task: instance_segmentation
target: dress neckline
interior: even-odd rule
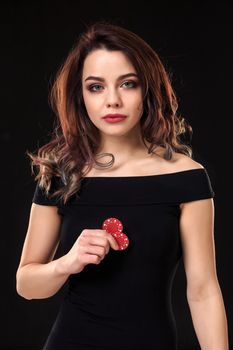
[[[203,167],[167,173],[150,175],[135,176],[106,176],[86,177],[82,178],[82,185],[79,190],[78,197],[74,196],[73,204],[80,205],[97,205],[110,206],[144,205],[164,203],[181,203],[185,201],[204,198],[210,198],[213,193],[206,169]]]
[[[102,179],[106,180],[113,179],[140,179],[151,178],[168,176],[175,175],[184,174],[192,172],[206,171],[205,170],[204,166],[203,168],[195,168],[179,171],[166,173],[158,174],[146,175],[142,175],[136,176],[138,175],[124,176],[88,176],[82,177],[82,180],[95,179]]]

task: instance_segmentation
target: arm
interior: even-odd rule
[[[187,281],[187,298],[195,331],[199,341],[202,350],[228,350],[229,346],[228,343],[227,322],[222,295],[218,281],[216,270],[214,238],[214,208],[213,199],[204,199],[181,204],[180,230],[183,252],[183,257],[184,265]]]
[[[27,299],[33,299],[48,298],[56,293],[66,281],[69,275],[63,271],[62,267],[63,257],[52,261],[59,243],[59,235],[61,219],[57,211],[57,206],[50,206],[38,205],[33,203],[31,209],[28,229],[23,248],[20,263],[16,275],[16,288],[19,295]]]

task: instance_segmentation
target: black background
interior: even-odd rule
[[[30,164],[26,154],[26,150],[34,151],[39,146],[47,142],[54,122],[54,117],[48,105],[48,93],[51,80],[84,26],[97,20],[107,20],[131,30],[143,38],[157,51],[166,67],[172,74],[173,85],[177,94],[179,103],[179,111],[192,126],[194,131],[192,141],[194,158],[207,168],[215,194],[215,245],[218,277],[224,299],[227,316],[231,349],[233,341],[232,241],[231,201],[232,195],[232,24],[232,11],[230,1],[159,1],[144,2],[116,1],[68,1],[64,2],[40,1],[28,1],[10,2],[1,5],[1,117],[0,130],[1,160],[1,249],[1,312],[3,320],[0,342],[0,350],[40,350],[48,334],[56,315],[65,287],[52,298],[28,301],[17,294],[15,276],[27,228],[32,196],[35,185],[30,169]],[[173,286],[173,305],[179,339],[179,349],[192,350],[200,349],[193,327],[185,293],[185,275],[182,262],[177,271]]]

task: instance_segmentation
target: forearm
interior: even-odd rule
[[[215,292],[208,295],[190,299],[188,297],[188,302],[191,313],[194,328],[202,350],[229,350],[228,337],[227,322],[224,304],[220,288],[216,288]]]
[[[28,264],[20,268],[17,272],[17,277],[16,275],[17,283],[17,290],[18,294],[27,299],[39,299],[48,298],[55,294],[64,284],[69,276],[63,269],[63,257],[60,258],[45,264],[34,263]]]

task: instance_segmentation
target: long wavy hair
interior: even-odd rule
[[[80,189],[82,177],[86,174],[83,170],[86,166],[87,172],[93,167],[101,169],[112,167],[114,160],[114,155],[110,153],[97,154],[100,143],[100,134],[98,129],[91,121],[86,110],[82,93],[82,73],[84,61],[88,54],[97,49],[106,49],[110,51],[122,51],[132,63],[139,77],[142,86],[143,106],[143,112],[140,121],[142,139],[150,154],[156,147],[161,146],[165,148],[164,159],[171,159],[173,152],[183,153],[192,158],[192,150],[190,145],[181,141],[181,135],[188,131],[191,138],[192,128],[183,117],[177,116],[178,103],[168,74],[157,53],[141,38],[134,33],[120,26],[104,21],[100,21],[88,26],[84,32],[80,34],[77,41],[70,51],[65,61],[60,68],[57,73],[49,95],[51,106],[57,117],[55,126],[51,133],[51,141],[39,148],[36,154],[27,152],[31,159],[32,171],[35,175],[34,166],[39,170],[35,178],[49,196],[53,177],[59,178],[61,185],[51,196],[58,196],[64,203]],[[107,155],[112,156],[110,162],[104,163],[100,162],[96,159]],[[144,141],[149,141],[149,149]]]

